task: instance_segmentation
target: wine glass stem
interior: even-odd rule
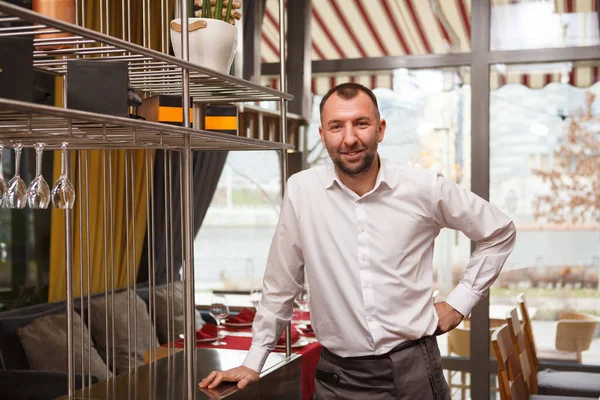
[[[36,176],[41,176],[42,174],[42,159],[43,153],[42,149],[36,149]]]
[[[67,151],[64,147],[62,150],[61,175],[66,177],[67,163]]]
[[[0,145],[0,180],[3,180],[3,158],[2,160],[3,152],[3,147],[4,146]]]
[[[19,148],[15,149],[15,176],[19,176],[20,174],[20,166],[21,150],[22,149]]]

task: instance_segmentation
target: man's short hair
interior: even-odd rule
[[[320,115],[322,116],[324,105],[331,95],[336,94],[340,97],[345,100],[349,100],[355,97],[361,92],[367,94],[372,101],[374,106],[376,110],[377,120],[380,117],[379,112],[377,100],[375,94],[368,88],[358,83],[351,82],[347,82],[338,85],[329,90],[322,99],[320,103]]]

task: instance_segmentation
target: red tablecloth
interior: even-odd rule
[[[312,399],[314,392],[314,378],[321,351],[321,345],[317,342],[298,348],[292,348],[293,353],[301,354],[302,370],[302,396],[303,400],[308,400]],[[218,347],[222,348],[238,350],[249,350],[252,339],[249,337],[227,336],[222,340],[228,344]],[[197,343],[197,348],[217,348],[211,344],[211,342]],[[179,339],[170,345],[179,348],[183,348],[183,340]],[[246,329],[236,329],[235,332],[251,332],[251,328]],[[303,319],[309,319],[308,312],[302,314]],[[276,348],[274,351],[279,352],[285,352],[285,349]],[[295,318],[299,318],[299,312],[295,311]],[[224,327],[225,330],[234,331],[230,328]]]

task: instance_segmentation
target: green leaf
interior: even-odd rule
[[[202,15],[203,18],[212,18],[211,11],[210,0],[203,0],[203,4]]]
[[[226,14],[224,21],[228,23],[231,16],[232,6],[234,0],[228,0],[228,2]]]
[[[215,14],[214,18],[220,20],[222,20],[223,16],[222,17],[223,5],[223,0],[216,0],[215,9]]]

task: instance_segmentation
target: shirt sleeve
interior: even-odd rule
[[[438,174],[434,182],[432,212],[434,220],[439,226],[459,230],[476,243],[476,247],[466,268],[464,276],[455,289],[448,295],[446,302],[466,317],[470,314],[472,309],[480,299],[484,297],[499,274],[506,260],[514,248],[516,233],[513,221],[498,209],[480,197]]]
[[[243,365],[260,373],[268,356],[277,343],[287,325],[292,320],[294,299],[299,294],[302,287],[304,271],[304,261],[300,241],[298,218],[294,209],[291,198],[297,197],[298,189],[293,177],[288,180],[287,189],[283,200],[279,219],[270,248],[263,283],[262,296],[253,325],[252,345],[244,361]]]

